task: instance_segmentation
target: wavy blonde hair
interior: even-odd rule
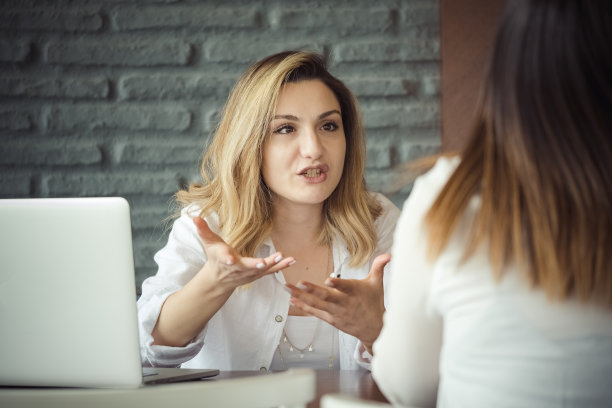
[[[324,224],[318,240],[320,244],[330,243],[335,235],[339,236],[346,242],[351,258],[351,266],[363,265],[377,247],[377,236],[373,221],[381,214],[381,206],[375,198],[367,192],[364,178],[365,162],[365,137],[356,99],[344,84],[327,71],[324,61],[319,55],[310,52],[288,51],[267,57],[251,66],[238,81],[228,99],[220,122],[210,145],[205,152],[201,167],[201,174],[205,183],[194,183],[186,190],[180,190],[176,195],[177,201],[185,206],[195,204],[201,208],[200,216],[208,216],[215,212],[219,218],[222,238],[244,256],[252,256],[271,231],[272,207],[270,193],[261,176],[263,144],[270,131],[269,127],[275,112],[278,96],[285,83],[319,79],[332,90],[340,105],[347,146],[342,177],[337,187],[323,205]]]
[[[532,286],[540,287],[553,299],[562,300],[574,295],[583,301],[592,300],[612,307],[612,121],[612,53],[610,47],[612,43],[612,3],[556,0],[516,0],[509,3],[497,36],[477,119],[471,138],[461,155],[462,160],[427,215],[430,255],[437,256],[443,251],[473,197],[477,194],[481,199],[466,252],[466,258],[481,244],[486,242],[496,278],[501,278],[505,266],[513,262],[521,268]]]

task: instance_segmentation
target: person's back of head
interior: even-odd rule
[[[428,214],[429,247],[433,256],[441,253],[473,197],[479,195],[480,201],[465,256],[471,255],[476,247],[486,242],[496,276],[500,278],[506,265],[519,264],[531,284],[543,288],[551,298],[562,299],[575,295],[584,300],[593,300],[612,306],[612,254],[608,249],[612,236],[612,57],[612,2],[567,0],[513,0],[508,4],[498,31],[488,73],[471,139],[462,152],[462,160]]]

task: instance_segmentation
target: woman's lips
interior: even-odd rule
[[[321,174],[321,170],[317,168],[313,168],[315,169],[310,169],[306,170],[305,175],[310,178],[319,176]]]
[[[302,170],[298,175],[309,184],[315,184],[320,183],[326,180],[327,176],[327,166],[323,166],[319,167],[310,167]]]

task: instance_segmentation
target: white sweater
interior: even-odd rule
[[[521,278],[517,269],[510,269],[500,283],[494,282],[486,250],[482,250],[460,265],[466,239],[466,225],[478,204],[478,198],[474,199],[442,255],[432,264],[425,259],[426,233],[422,225],[424,216],[459,161],[441,158],[434,168],[415,182],[413,192],[405,203],[395,234],[388,298],[389,306],[384,317],[384,327],[374,346],[373,375],[382,392],[396,405],[435,406],[447,407],[612,407],[612,311],[581,304],[573,299],[563,303],[550,303],[541,290],[530,290]]]

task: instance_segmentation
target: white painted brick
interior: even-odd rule
[[[7,165],[7,164],[20,165],[88,165],[102,162],[102,155],[100,150],[97,146],[87,145],[82,145],[78,146],[73,144],[63,145],[45,143],[43,144],[38,143],[33,146],[27,145],[23,143],[6,143],[0,146],[0,165]]]
[[[271,13],[270,20],[270,25],[276,29],[305,29],[309,31],[316,30],[326,30],[333,26],[334,31],[338,31],[342,33],[361,33],[365,32],[376,33],[389,29],[393,25],[392,13],[390,9],[382,7],[337,7],[331,2],[316,8],[311,7],[298,9],[291,7],[282,8],[278,13]]]
[[[345,43],[337,45],[334,49],[334,56],[337,61],[342,62],[365,62],[376,61],[395,62],[416,61],[439,60],[439,38],[415,38],[410,41],[406,40],[400,42],[394,41],[370,41]]]
[[[172,173],[151,173],[147,172],[139,173],[112,172],[96,173],[84,173],[76,174],[72,172],[64,173],[56,172],[42,178],[51,196],[72,195],[77,194],[83,196],[119,196],[139,194],[161,194],[170,196],[178,190],[177,175]]]
[[[201,74],[147,74],[145,75],[130,75],[123,78],[119,81],[119,95],[122,100],[150,100],[154,99],[173,100],[189,100],[209,98],[213,97],[222,100],[226,98],[237,79],[237,75],[220,75],[212,76]]]
[[[271,43],[267,42],[258,43],[254,44],[243,40],[229,40],[225,41],[211,42],[205,46],[205,54],[208,61],[219,62],[246,63],[252,63],[268,55],[287,50],[307,50],[319,53],[324,52],[324,45],[307,40],[297,42],[297,41],[288,42],[284,41],[275,42]]]
[[[375,78],[370,77],[344,78],[345,83],[356,96],[410,96],[414,95],[418,92],[419,84],[417,80],[403,78],[400,76],[398,77],[385,77]]]
[[[235,30],[243,28],[256,28],[259,17],[257,10],[252,7],[239,6],[229,7],[218,7],[205,4],[194,4],[190,5],[154,6],[131,6],[117,7],[111,14],[112,21],[118,30],[162,29],[167,28],[174,28],[203,30],[218,27],[229,27]]]
[[[109,94],[109,81],[104,77],[54,77],[30,75],[31,76],[10,76],[0,77],[0,95],[5,96],[35,97],[46,98],[50,97],[73,98],[82,98],[101,99],[106,98]]]
[[[150,40],[130,40],[118,37],[116,38],[107,38],[96,41],[92,40],[85,40],[50,42],[47,47],[47,62],[51,64],[59,64],[68,65],[72,64],[89,66],[93,65],[112,66],[133,66],[137,67],[158,66],[182,66],[188,63],[193,51],[191,44],[181,41],[162,40],[158,41]]]
[[[379,106],[363,109],[364,122],[367,128],[402,127],[439,127],[439,108],[438,103],[416,103],[391,106]]]
[[[98,13],[71,11],[52,11],[48,9],[40,8],[33,10],[24,10],[0,12],[0,28],[39,31],[96,31],[101,29],[103,24],[102,16]]]
[[[196,166],[202,155],[203,147],[200,143],[192,143],[188,144],[171,141],[170,142],[158,143],[135,144],[131,143],[123,147],[118,158],[118,163],[125,164],[148,164],[152,163],[177,164],[184,164],[186,168]]]
[[[34,122],[32,114],[31,112],[21,110],[9,109],[4,110],[0,109],[0,130],[29,130],[33,128]]]
[[[145,130],[162,130],[185,131],[191,124],[191,114],[188,110],[178,107],[137,106],[116,104],[114,105],[93,106],[81,105],[55,107],[49,110],[47,118],[47,125],[50,130],[61,130],[66,131],[85,130],[123,129],[136,131]]]
[[[31,175],[22,174],[4,174],[0,178],[0,197],[7,198],[28,197],[30,192]]]
[[[0,39],[0,62],[21,62],[27,59],[31,52],[31,44],[25,41],[12,41]]]

